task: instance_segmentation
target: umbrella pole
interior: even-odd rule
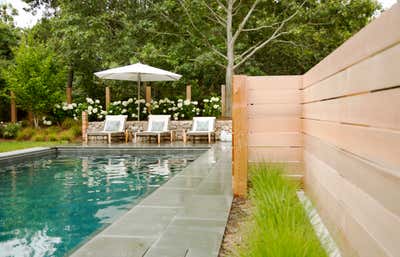
[[[138,77],[138,116],[137,120],[140,121],[140,91],[141,77],[139,72]]]

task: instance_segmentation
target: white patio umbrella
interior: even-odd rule
[[[138,101],[140,98],[140,83],[143,81],[173,81],[181,79],[181,75],[160,69],[140,63],[110,69],[94,73],[98,77],[102,79],[116,80],[135,81],[138,83]],[[138,119],[140,121],[140,104],[139,102]]]

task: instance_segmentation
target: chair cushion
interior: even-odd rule
[[[121,122],[120,120],[108,120],[105,125],[104,130],[105,131],[118,131],[120,130]]]
[[[197,123],[196,131],[209,131],[209,120],[201,121],[198,120]]]
[[[163,131],[164,123],[164,121],[152,121],[151,130],[152,131]]]

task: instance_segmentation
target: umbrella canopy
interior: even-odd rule
[[[181,77],[181,75],[153,67],[141,63],[137,63],[131,65],[114,68],[94,73],[98,77],[102,79],[120,80],[135,81],[170,81],[179,80]]]
[[[140,85],[141,81],[170,81],[179,80],[181,77],[181,75],[160,69],[140,63],[110,69],[94,73],[98,77],[102,79],[118,80],[133,81],[137,81],[138,85],[138,101],[140,98]],[[140,101],[138,105],[139,106],[138,111],[138,120],[140,120]]]

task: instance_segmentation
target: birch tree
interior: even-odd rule
[[[293,0],[287,1],[274,1],[272,5],[276,5],[276,8],[283,10],[279,15],[273,14],[273,16],[262,19],[251,19],[256,12],[268,14],[274,12],[268,12],[262,4],[265,3],[271,6],[271,1],[255,0],[251,2],[238,0],[228,0],[224,1],[220,0],[209,1],[205,0],[200,0],[197,4],[202,5],[207,11],[206,19],[213,22],[225,31],[223,38],[224,46],[217,46],[211,42],[209,38],[199,25],[195,21],[195,14],[191,13],[191,5],[198,1],[178,0],[192,27],[190,34],[198,34],[206,43],[215,54],[222,58],[226,72],[226,100],[226,108],[224,116],[231,117],[232,78],[236,70],[253,56],[261,49],[275,41],[279,40],[282,36],[292,32],[292,28],[288,25],[300,12],[306,1],[298,2]],[[254,32],[266,35],[260,41],[247,45],[247,49],[242,49],[238,45],[241,37],[246,37],[245,34]]]

